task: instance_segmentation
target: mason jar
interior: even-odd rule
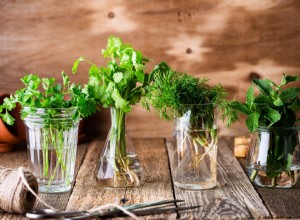
[[[34,174],[37,178],[39,188],[39,192],[48,193],[55,193],[67,191],[71,189],[74,178],[76,155],[77,148],[79,119],[73,120],[77,108],[34,108],[26,107],[22,109],[22,114],[27,114],[24,119],[26,129],[28,156],[32,165]]]

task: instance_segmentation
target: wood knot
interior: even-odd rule
[[[115,16],[114,12],[109,12],[108,14],[108,18],[113,19]]]
[[[253,80],[259,79],[262,77],[256,72],[250,72],[249,75],[249,79],[252,83]]]
[[[191,54],[192,53],[192,49],[191,48],[187,48],[186,51],[187,54]]]

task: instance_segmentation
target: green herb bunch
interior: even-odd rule
[[[201,172],[206,169],[210,168],[211,175],[216,177],[216,157],[218,137],[216,123],[216,118],[215,109],[222,111],[222,119],[227,119],[227,125],[229,125],[237,120],[237,112],[232,110],[229,101],[226,101],[226,93],[223,87],[219,84],[212,87],[207,84],[208,79],[202,78],[197,78],[193,76],[173,70],[164,62],[156,66],[150,75],[145,97],[142,102],[145,108],[149,110],[152,107],[157,110],[162,118],[169,120],[174,118],[176,125],[174,130],[175,144],[175,154],[173,164],[175,165],[174,178],[176,182],[187,182],[195,178]],[[189,180],[181,179],[187,174]]]
[[[68,108],[76,108],[76,111],[73,117],[74,120],[78,120],[82,117],[87,117],[93,114],[97,109],[97,99],[90,95],[87,86],[83,86],[80,84],[71,83],[68,76],[63,71],[62,74],[63,84],[55,83],[55,78],[41,78],[37,75],[31,74],[24,76],[21,80],[26,87],[16,91],[14,95],[4,99],[3,103],[0,107],[1,117],[7,124],[11,125],[14,123],[14,119],[8,112],[15,108],[18,102],[22,108],[21,117],[23,119],[29,114],[34,114],[37,108],[51,109]],[[57,112],[53,111],[48,111],[49,119]]]
[[[147,82],[147,75],[144,71],[147,59],[143,57],[142,53],[136,50],[128,44],[124,44],[120,38],[113,36],[109,37],[106,49],[101,50],[104,58],[110,58],[106,67],[100,67],[82,57],[75,61],[73,67],[73,73],[76,73],[80,62],[85,61],[90,64],[89,73],[88,90],[95,98],[99,99],[102,106],[106,108],[111,107],[111,119],[112,123],[108,138],[104,152],[105,156],[101,157],[98,175],[98,179],[106,181],[107,179],[106,170],[100,170],[104,167],[111,167],[114,172],[115,178],[112,178],[112,185],[115,187],[124,184],[124,186],[140,185],[140,169],[133,169],[136,163],[134,161],[136,156],[134,152],[127,148],[125,119],[126,113],[131,112],[132,106],[139,102],[144,93],[144,88]]]
[[[271,178],[272,185],[273,187],[277,186],[277,180],[280,178],[283,171],[290,177],[292,186],[295,182],[294,174],[291,170],[293,161],[293,153],[296,147],[299,142],[298,137],[299,125],[297,128],[297,123],[300,120],[295,117],[300,108],[300,101],[299,97],[300,92],[300,88],[296,88],[292,87],[286,88],[289,83],[297,81],[298,77],[283,74],[281,82],[279,85],[269,79],[253,80],[253,84],[256,86],[260,93],[256,96],[255,95],[253,86],[250,87],[247,92],[246,102],[242,103],[235,101],[232,102],[232,107],[242,113],[247,115],[246,124],[250,132],[261,131],[263,132],[258,134],[258,139],[263,139],[262,136],[268,134],[268,142],[265,143],[259,140],[260,143],[259,148],[263,148],[267,149],[266,162],[257,161],[255,165],[259,169],[250,167],[251,173],[250,177],[253,182],[258,174],[258,170],[265,166],[266,175]]]
[[[246,122],[248,129],[252,132],[256,131],[259,126],[268,127],[290,127],[295,125],[297,121],[296,114],[300,108],[300,100],[298,97],[300,93],[300,88],[284,88],[288,83],[292,82],[297,81],[298,77],[296,76],[286,76],[284,73],[280,84],[278,85],[270,80],[268,79],[257,80],[253,80],[253,83],[261,93],[257,96],[255,96],[254,91],[254,87],[252,86],[248,89],[247,94],[246,102],[242,103],[235,101],[231,104],[233,108],[244,114],[248,115]]]
[[[77,140],[77,130],[80,118],[87,117],[94,113],[97,109],[98,100],[89,93],[87,85],[75,84],[70,82],[69,77],[62,71],[62,84],[56,82],[55,78],[41,78],[37,75],[31,74],[24,76],[21,80],[25,87],[17,91],[8,98],[5,98],[3,103],[0,107],[0,115],[5,122],[11,126],[14,122],[14,118],[10,115],[9,111],[16,107],[18,103],[21,107],[21,117],[27,126],[28,150],[31,158],[39,157],[33,163],[41,163],[42,168],[33,167],[41,188],[46,191],[51,190],[51,185],[52,181],[59,181],[64,190],[70,189],[73,178],[72,170],[74,170],[76,156]]]
[[[149,78],[149,85],[146,87],[147,91],[143,104],[146,109],[150,110],[150,106],[157,110],[162,118],[169,120],[175,117],[181,117],[189,110],[191,110],[191,126],[197,129],[199,122],[204,121],[200,119],[205,119],[208,126],[211,126],[214,120],[213,115],[214,109],[217,108],[223,113],[221,117],[223,120],[227,119],[227,125],[230,125],[238,120],[237,112],[232,109],[229,101],[225,101],[227,95],[223,87],[219,84],[215,86],[211,87],[207,84],[208,79],[204,78],[197,78],[184,73],[177,72],[173,70],[164,62],[162,62],[154,68]]]
[[[123,43],[121,39],[113,36],[109,37],[107,47],[101,51],[105,59],[106,58],[110,58],[107,64],[107,67],[99,67],[82,57],[75,61],[73,67],[73,73],[76,73],[80,62],[85,61],[91,64],[89,71],[89,81],[88,83],[90,92],[96,97],[100,99],[100,101],[105,108],[110,107],[120,108],[124,112],[131,112],[131,106],[139,102],[141,97],[144,93],[144,87],[147,80],[147,75],[144,71],[147,59],[142,56],[141,52],[136,50],[129,45]]]

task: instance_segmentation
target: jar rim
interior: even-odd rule
[[[48,108],[39,108],[27,106],[25,106],[21,108],[23,109],[21,110],[25,109],[29,109],[44,110],[50,109],[55,110],[67,110],[65,109],[71,110],[75,110],[79,107],[72,107],[58,108],[57,107],[53,108],[52,107]]]

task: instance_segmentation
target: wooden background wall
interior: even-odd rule
[[[246,91],[252,79],[267,77],[275,81],[279,81],[283,72],[291,74],[299,74],[300,68],[300,0],[253,0],[249,1],[239,0],[129,0],[83,0],[79,1],[63,0],[0,0],[0,93],[7,93],[12,92],[21,86],[19,78],[28,73],[37,73],[43,76],[48,76],[60,77],[60,72],[64,70],[71,75],[71,67],[74,60],[82,55],[100,65],[105,65],[106,61],[100,56],[100,49],[105,47],[108,36],[113,35],[121,37],[126,42],[141,50],[145,56],[152,58],[157,63],[165,59],[173,68],[201,77],[209,77],[211,84],[221,83],[229,92],[231,98],[235,97],[239,100],[244,100]],[[154,112],[149,113],[139,106],[135,106],[134,110],[128,117],[128,124],[129,132],[134,136],[172,136],[172,122],[161,121]],[[96,134],[107,128],[109,124],[108,111],[104,111],[89,120],[89,132]],[[238,123],[230,129],[222,129],[222,134],[242,134],[247,132],[243,124]],[[86,82],[87,78],[86,68],[82,66],[77,76],[72,76],[71,79],[77,82]],[[149,69],[153,68],[150,63]]]

